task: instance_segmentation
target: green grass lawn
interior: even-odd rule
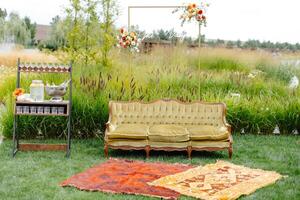
[[[15,159],[11,158],[11,141],[5,140],[0,146],[0,199],[70,199],[153,199],[148,197],[129,195],[115,195],[98,192],[90,192],[80,191],[72,187],[62,188],[57,184],[74,174],[82,171],[94,165],[105,161],[103,153],[103,142],[94,138],[93,140],[79,140],[73,141],[71,159],[66,159],[63,152],[19,152]],[[234,152],[232,162],[236,164],[244,165],[250,167],[276,171],[289,177],[280,180],[276,184],[260,189],[252,195],[240,198],[245,200],[254,199],[276,199],[280,200],[287,199],[300,199],[300,139],[296,136],[262,136],[246,135],[246,136],[234,136]],[[165,152],[151,152],[151,158],[147,161],[152,162],[156,161],[174,163],[181,163],[199,165],[203,165],[207,163],[213,163],[219,159],[229,160],[227,151],[211,153],[207,152],[199,152],[193,153],[193,158],[190,162],[187,158],[186,153],[174,152],[169,153]],[[144,160],[144,152],[140,151],[110,151],[110,156],[120,158]],[[183,196],[179,199],[194,199]]]

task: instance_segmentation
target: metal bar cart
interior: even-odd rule
[[[70,81],[69,84],[69,96],[68,100],[60,101],[62,102],[44,101],[42,102],[15,101],[14,110],[13,140],[13,147],[12,156],[14,157],[18,151],[66,151],[66,157],[70,157],[71,141],[71,119],[72,97],[72,62],[68,65],[59,65],[31,64],[21,63],[19,58],[18,60],[17,67],[17,78],[16,87],[20,88],[21,73],[64,73],[69,74]],[[24,115],[31,116],[58,116],[67,117],[67,144],[52,144],[30,143],[20,143],[20,134],[18,128],[19,117]],[[35,107],[40,109],[40,111],[31,112],[30,107]],[[21,108],[28,108],[25,111]],[[56,111],[60,109],[60,112]]]

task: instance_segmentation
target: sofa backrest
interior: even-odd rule
[[[148,103],[136,102],[138,101],[131,102],[109,101],[109,107],[110,123],[117,126],[121,124],[144,124],[148,125],[163,124],[173,124],[190,126],[191,125],[204,125],[223,126],[226,113],[226,107],[224,103],[210,103],[198,102],[186,103],[175,100],[158,100],[153,102]]]

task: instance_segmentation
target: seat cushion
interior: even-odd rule
[[[150,126],[148,136],[150,141],[165,142],[184,142],[189,140],[189,136],[187,131],[185,127],[176,125],[152,125],[154,126]]]
[[[196,126],[191,126],[187,127],[190,137],[191,140],[223,140],[228,138],[229,137],[229,133],[226,127],[219,127],[204,125],[198,126],[200,125],[194,125]]]
[[[149,126],[140,124],[122,124],[118,126],[112,131],[111,132],[107,132],[107,135],[108,139],[147,139],[148,132]]]

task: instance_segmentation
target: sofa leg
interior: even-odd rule
[[[146,155],[146,159],[148,159],[150,156],[150,146],[148,144],[145,148]]]
[[[109,145],[105,144],[104,149],[104,153],[106,158],[108,158],[108,146]]]
[[[192,147],[190,146],[187,147],[188,158],[191,159],[192,149]]]
[[[233,152],[232,145],[230,145],[230,148],[229,146],[228,150],[229,157],[231,160]]]

